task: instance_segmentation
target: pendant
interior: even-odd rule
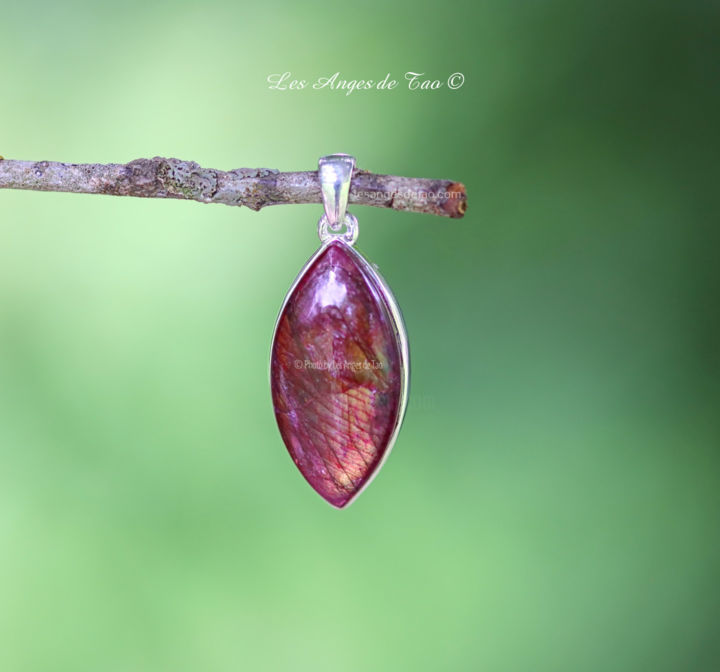
[[[401,313],[391,292],[375,268],[353,247],[358,235],[357,219],[346,211],[355,158],[340,154],[320,158],[319,171],[325,214],[319,219],[318,228],[322,245],[304,267],[285,297],[274,331],[270,366],[271,390],[276,420],[283,440],[295,464],[311,486],[332,506],[342,509],[351,503],[370,482],[388,456],[399,431],[407,402],[409,378],[409,357],[407,339]]]

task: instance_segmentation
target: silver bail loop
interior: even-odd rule
[[[334,231],[339,230],[344,222],[348,202],[351,178],[355,165],[355,158],[345,154],[335,154],[319,158],[318,169],[324,208],[329,227]]]
[[[319,220],[319,235],[322,241],[326,242],[331,239],[337,237],[352,245],[357,237],[357,220],[347,212],[347,208],[352,174],[355,167],[355,158],[346,154],[334,154],[319,158],[318,172],[325,215]],[[333,235],[330,231],[339,232],[344,224],[346,228],[345,233]]]

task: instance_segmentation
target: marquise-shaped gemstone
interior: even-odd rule
[[[331,241],[317,254],[289,294],[278,320],[271,354],[271,386],[275,414],[283,440],[293,460],[310,485],[333,506],[341,508],[349,504],[376,472],[395,438],[404,409],[407,362],[403,326],[391,307],[393,300],[375,272],[356,251],[341,241]]]

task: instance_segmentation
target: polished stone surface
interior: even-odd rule
[[[293,460],[312,487],[333,506],[341,508],[347,505],[377,470],[392,438],[401,408],[402,382],[402,354],[395,330],[395,323],[372,271],[366,269],[354,251],[341,242],[334,241],[329,244],[306,271],[289,298],[279,319],[271,356],[271,385],[275,414],[282,437]]]

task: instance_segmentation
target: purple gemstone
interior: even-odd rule
[[[398,333],[402,328],[395,319],[378,276],[359,254],[342,242],[334,241],[327,244],[306,270],[287,299],[278,321],[271,356],[271,386],[276,419],[284,442],[295,463],[311,486],[334,507],[341,508],[350,503],[378,469],[395,436],[404,409],[405,355]]]

